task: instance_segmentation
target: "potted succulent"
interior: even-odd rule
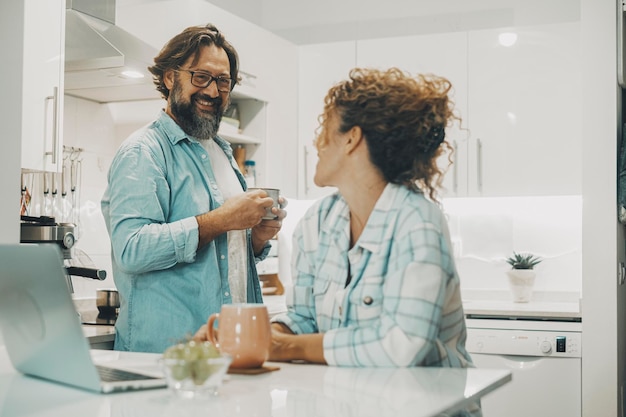
[[[536,274],[533,268],[538,264],[544,260],[533,254],[529,253],[521,253],[513,252],[512,256],[506,258],[506,262],[511,266],[511,270],[507,271],[509,281],[509,285],[513,294],[513,302],[529,302],[531,298]]]

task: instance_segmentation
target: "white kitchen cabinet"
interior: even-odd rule
[[[411,36],[308,45],[300,46],[299,93],[299,132],[302,166],[299,188],[299,197],[305,199],[315,199],[332,192],[333,188],[318,188],[313,182],[318,153],[312,144],[318,124],[317,117],[322,111],[324,98],[329,88],[334,84],[348,77],[349,70],[357,66],[383,69],[396,67],[414,74],[419,73],[432,73],[448,78],[453,86],[452,96],[457,110],[464,123],[467,112],[467,34],[460,33]],[[468,133],[457,125],[446,131],[448,141],[458,150],[452,156],[454,161],[461,152],[462,158],[450,167],[444,181],[447,195],[467,192],[465,171],[467,166],[465,149]],[[448,166],[447,157],[442,161],[442,166]]]
[[[401,37],[357,41],[357,65],[361,67],[372,67],[382,69],[395,67],[412,74],[433,74],[447,78],[451,83],[453,88],[450,95],[454,103],[457,114],[461,117],[461,124],[456,123],[446,129],[446,139],[455,150],[451,156],[453,163],[450,167],[447,154],[441,158],[440,165],[447,169],[443,185],[444,189],[442,194],[446,196],[453,196],[464,195],[467,189],[467,154],[466,150],[468,133],[466,129],[468,112],[467,79],[467,32],[458,32],[454,33],[420,35]]]
[[[356,64],[356,42],[352,41],[342,42],[306,45],[300,47],[299,53],[298,108],[299,168],[298,198],[303,199],[316,199],[324,196],[334,191],[335,187],[328,187],[320,188],[313,183],[317,161],[317,150],[313,144],[319,124],[318,117],[322,113],[324,105],[324,98],[329,89],[336,83],[348,77],[349,72]]]
[[[581,81],[579,22],[554,24],[376,39],[301,47],[300,92],[300,139],[313,138],[311,124],[314,109],[321,113],[323,95],[332,83],[346,77],[353,60],[356,66],[383,68],[396,67],[412,73],[433,73],[448,78],[453,85],[452,98],[462,123],[446,130],[446,139],[455,149],[452,158],[453,162],[444,179],[443,197],[563,195],[580,195],[582,186]],[[311,180],[314,173],[315,152],[301,143],[309,153],[305,165],[303,198],[316,198],[318,193]],[[505,33],[515,34],[517,38],[513,46],[503,46],[499,36]],[[440,161],[442,166],[447,166],[446,156]]]
[[[582,104],[582,82],[580,44],[580,26],[578,22],[563,23],[501,29],[470,31],[468,46],[469,113],[468,122],[470,137],[468,145],[468,196],[579,195],[582,191],[582,136],[581,132]],[[502,45],[499,39],[505,31],[518,37],[514,44],[508,47]]]
[[[22,89],[23,93],[22,110],[22,168],[28,170],[60,172],[62,166],[63,136],[63,87],[65,23],[65,0],[24,0],[25,16],[23,23],[23,33],[17,36],[23,40],[23,70]],[[22,45],[16,38],[16,45]]]

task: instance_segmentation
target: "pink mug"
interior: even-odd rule
[[[226,304],[221,307],[221,311],[210,316],[207,323],[208,327],[208,339],[222,352],[230,354],[233,358],[230,368],[257,368],[262,366],[269,356],[271,334],[268,310],[265,305],[252,303],[248,304]],[[217,336],[215,331],[214,322],[218,319]]]

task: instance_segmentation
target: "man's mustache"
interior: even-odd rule
[[[193,95],[193,98],[199,100],[206,101],[214,105],[219,108],[222,105],[223,101],[221,97],[211,97],[205,94],[197,93]]]

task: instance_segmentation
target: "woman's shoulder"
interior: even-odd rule
[[[411,190],[404,186],[397,186],[396,195],[394,201],[394,210],[401,224],[406,222],[410,222],[414,224],[429,223],[439,225],[445,220],[445,215],[440,205],[426,197],[424,193]]]
[[[340,194],[337,191],[319,199],[313,203],[305,213],[304,218],[309,220],[314,218],[322,220],[326,218],[336,207],[341,206],[345,206],[346,204]]]

